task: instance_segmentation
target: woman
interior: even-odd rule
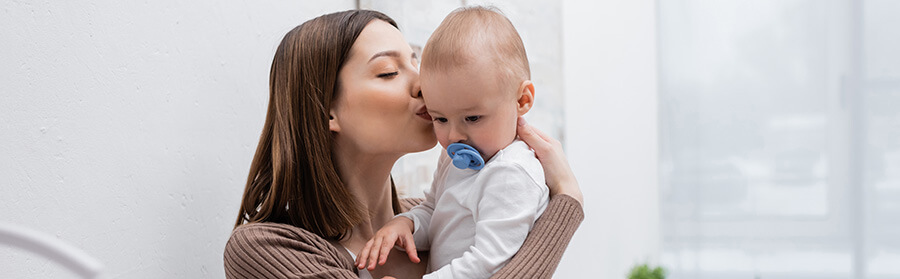
[[[369,273],[355,269],[353,252],[359,251],[378,229],[395,215],[413,206],[416,200],[399,200],[390,175],[391,166],[403,155],[432,148],[436,142],[430,117],[426,112],[419,87],[416,57],[391,18],[374,11],[351,10],[322,16],[308,21],[289,32],[278,47],[270,72],[270,103],[259,145],[253,161],[235,228],[225,250],[225,270],[228,278],[350,278],[394,276],[400,278],[414,278],[423,276],[427,256],[419,263],[412,263],[403,255],[392,255],[386,264]],[[583,218],[580,191],[558,143],[519,120],[518,135],[534,149],[544,168],[547,182],[552,194],[551,203],[537,222],[519,253],[493,278],[549,277],[554,271],[569,240]]]

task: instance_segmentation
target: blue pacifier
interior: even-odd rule
[[[452,160],[455,167],[462,169],[470,168],[474,170],[478,170],[482,169],[484,165],[484,161],[477,150],[470,146],[462,143],[452,143],[447,148],[447,152]]]

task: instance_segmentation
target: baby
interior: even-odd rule
[[[425,192],[425,202],[399,215],[383,226],[361,252],[357,263],[359,268],[375,269],[376,263],[384,264],[389,251],[395,244],[405,249],[412,261],[419,262],[415,250],[430,250],[427,278],[487,278],[504,266],[520,248],[533,224],[547,206],[549,193],[540,163],[526,144],[516,138],[517,118],[530,110],[534,102],[534,88],[530,78],[530,70],[523,43],[512,23],[495,8],[465,7],[456,10],[447,16],[429,39],[423,51],[421,70],[421,86],[425,103],[434,122],[434,128],[438,141],[447,151],[441,156],[431,189]]]

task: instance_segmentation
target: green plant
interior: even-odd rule
[[[665,269],[661,267],[652,267],[645,263],[634,266],[629,273],[627,279],[665,279],[666,273]]]

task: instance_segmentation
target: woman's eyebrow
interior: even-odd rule
[[[386,51],[382,51],[375,54],[370,58],[369,62],[370,62],[379,57],[387,56],[394,57],[400,57],[400,55],[398,51],[392,50],[388,50]]]

